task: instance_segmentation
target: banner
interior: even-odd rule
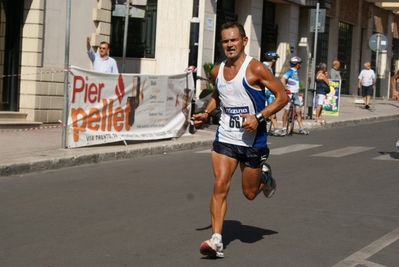
[[[189,124],[192,97],[194,90],[194,83],[192,73],[185,73],[171,76],[161,75],[119,74],[102,73],[82,69],[72,66],[70,73],[69,102],[67,132],[67,147],[72,148],[126,140],[154,140],[179,137],[185,132]]]
[[[330,93],[326,95],[326,97],[323,103],[322,110],[322,115],[333,115],[338,116],[339,114],[340,91],[341,89],[341,80],[335,80],[329,79],[329,81]],[[315,95],[314,100],[313,110],[313,114],[317,113],[316,112],[317,105],[318,99],[317,95]]]

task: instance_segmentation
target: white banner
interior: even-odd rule
[[[119,74],[100,73],[82,69],[72,66],[70,79],[67,142],[68,148],[87,146],[125,140],[152,140],[179,137],[185,132],[189,124],[192,97],[194,90],[194,83],[192,73],[185,73],[171,76],[161,75]]]

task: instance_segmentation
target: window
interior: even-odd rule
[[[265,53],[269,51],[277,51],[278,26],[275,22],[276,8],[276,4],[268,1],[264,0],[263,5],[263,12],[262,35],[261,57],[261,61],[265,61]]]
[[[237,21],[237,16],[235,13],[235,0],[224,0],[220,1],[217,1],[217,17],[216,21],[215,42],[215,48],[214,61],[215,63],[219,63],[223,61],[226,57],[223,52],[220,42],[221,41],[220,30],[221,25],[226,22],[233,21]]]
[[[322,33],[318,33],[317,50],[316,61],[316,66],[321,62],[325,63],[328,65],[330,64],[327,62],[328,56],[328,48],[329,34],[330,22],[330,18],[326,17],[325,22],[324,32]]]
[[[349,94],[350,75],[351,61],[352,40],[353,26],[339,21],[339,32],[338,55],[338,59],[341,64],[341,75],[342,79],[341,90],[341,94]]]
[[[129,21],[127,34],[126,57],[147,58],[154,58],[155,54],[156,21],[157,15],[157,0],[147,0],[147,4],[144,18],[129,18]],[[111,23],[111,42],[110,40],[111,49],[110,54],[114,57],[123,57],[124,30],[125,26],[125,17],[120,17],[112,16]],[[113,8],[114,10],[114,3]]]

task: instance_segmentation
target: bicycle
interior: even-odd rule
[[[295,122],[297,118],[297,116],[294,103],[292,96],[289,96],[290,99],[289,104],[288,114],[287,119],[287,123],[285,128],[286,132],[286,136],[292,136],[295,124]],[[286,90],[287,95],[289,95],[292,93],[288,90]]]

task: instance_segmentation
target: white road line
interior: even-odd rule
[[[355,253],[351,255],[342,261],[332,266],[333,267],[354,267],[359,265],[357,264],[363,264],[361,265],[372,267],[383,267],[385,266],[365,260],[370,257],[399,239],[399,227],[394,230],[386,235],[375,241],[369,245]]]
[[[211,149],[206,149],[208,150],[204,150],[195,152],[196,153],[211,153]]]
[[[270,154],[271,155],[281,155],[289,153],[313,148],[318,147],[323,145],[315,144],[296,144],[294,145],[289,146],[273,149],[271,149]]]
[[[385,154],[387,155],[384,155],[373,158],[375,160],[389,160],[396,161],[394,160],[398,161],[399,159],[399,157],[394,157],[390,154]]]
[[[373,149],[376,147],[367,147],[353,146],[349,146],[344,148],[331,151],[317,154],[310,156],[325,157],[334,157],[339,158],[337,157],[342,157],[358,153]]]

